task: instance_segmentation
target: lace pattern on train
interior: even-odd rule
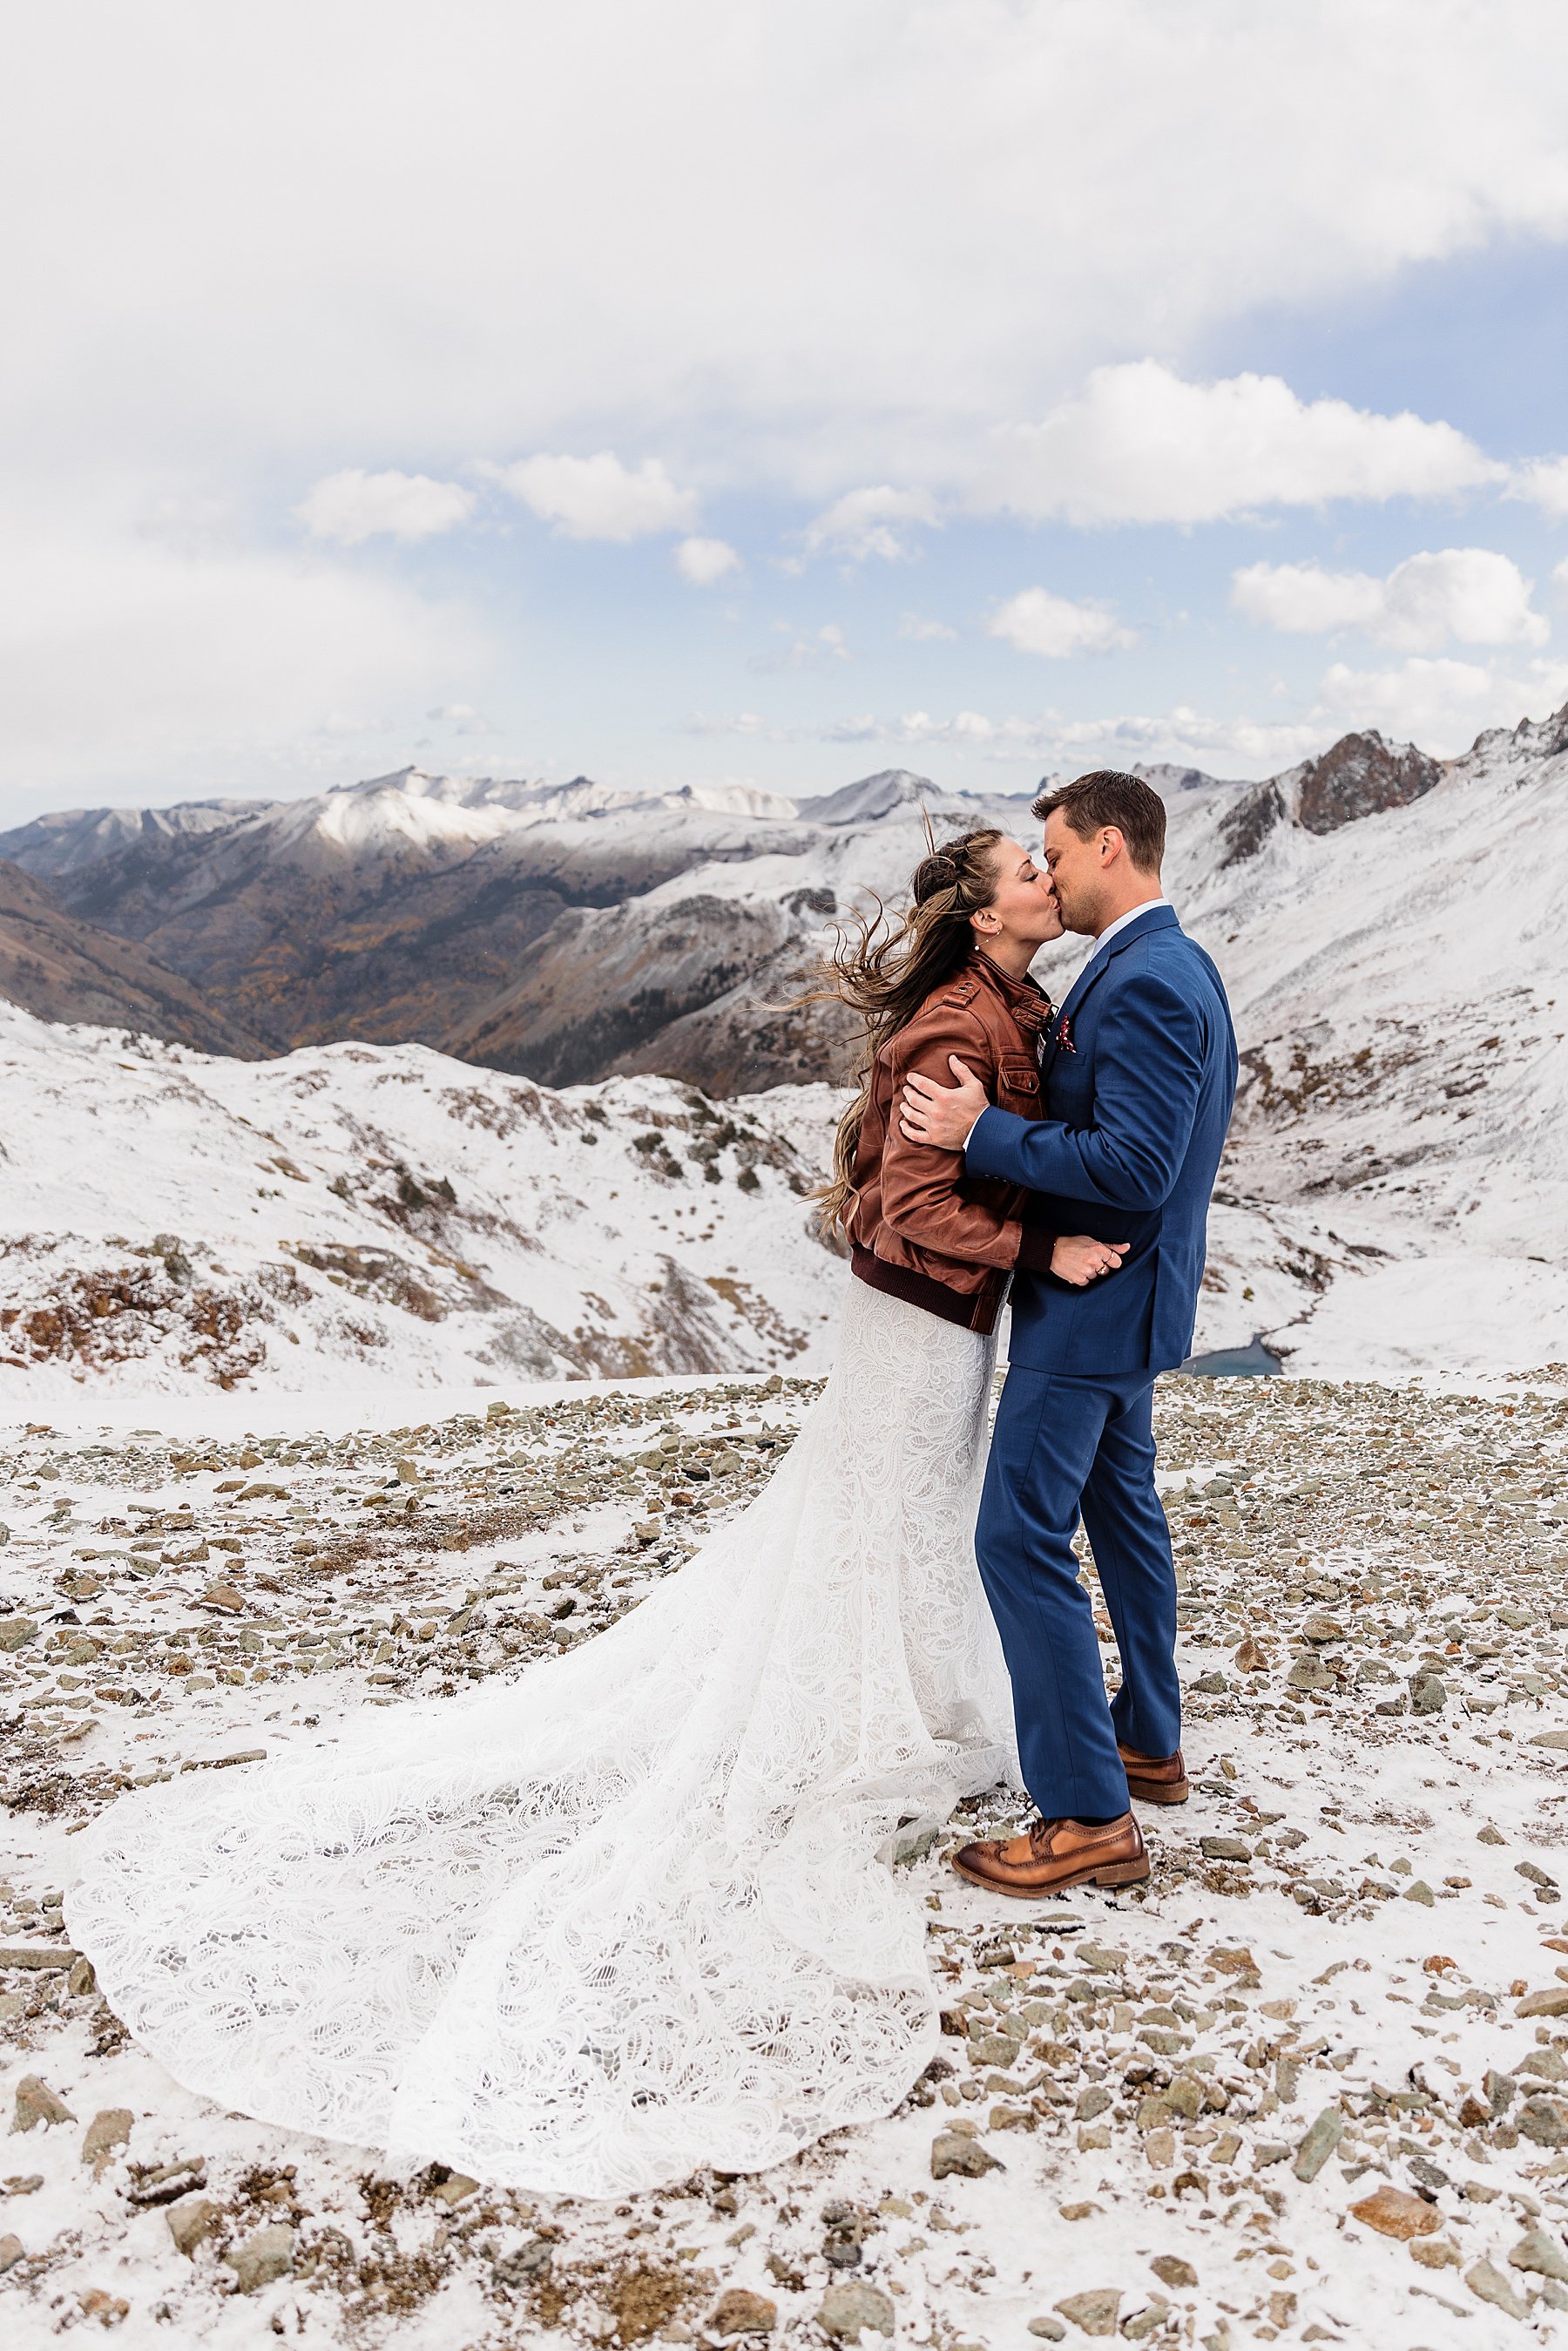
[[[678,2179],[701,2162],[739,2171],[774,2164],[831,2128],[889,2112],[935,2051],[938,2022],[925,1959],[923,1907],[886,1859],[901,1820],[946,1816],[961,1796],[1017,1772],[1007,1680],[971,1549],[994,1344],[850,1280],[833,1375],[761,1496],[618,1624],[586,1645],[470,1694],[366,1712],[336,1741],[246,1776],[192,1774],[120,1801],[87,1834],[68,1922],[116,2011],[182,2084],[257,2117],[534,2190],[610,2196]]]

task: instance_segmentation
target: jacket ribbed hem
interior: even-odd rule
[[[851,1248],[851,1273],[874,1289],[898,1298],[950,1323],[987,1335],[993,1330],[1001,1298],[989,1301],[985,1292],[965,1295],[915,1270],[890,1265],[857,1242]]]

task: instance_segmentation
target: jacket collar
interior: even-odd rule
[[[1096,943],[1096,955],[1110,956],[1121,950],[1124,945],[1158,929],[1179,926],[1179,919],[1174,907],[1168,902],[1158,901],[1138,909],[1116,929],[1116,935],[1102,946]]]
[[[1018,978],[1006,972],[978,947],[971,952],[969,968],[1001,995],[1014,1023],[1026,1033],[1035,1036],[1048,1025],[1053,1014],[1051,1000],[1029,975]]]
[[[1143,936],[1165,928],[1180,928],[1175,909],[1168,904],[1152,904],[1116,934],[1116,937],[1102,948],[1096,948],[1074,982],[1061,1008],[1063,1020],[1075,1013],[1086,995],[1110,966],[1115,957]]]

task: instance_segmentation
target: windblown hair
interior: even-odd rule
[[[892,920],[879,902],[873,919],[856,914],[849,932],[841,931],[824,969],[822,994],[837,998],[865,1021],[864,1042],[854,1077],[858,1091],[836,1128],[831,1179],[816,1195],[823,1228],[843,1228],[854,1196],[852,1176],[876,1060],[879,1050],[914,1019],[931,993],[963,965],[976,942],[970,917],[992,903],[997,886],[996,849],[1004,837],[997,829],[978,830],[938,845],[927,820],[928,853],[911,876],[909,913]]]
[[[1090,839],[1104,827],[1120,829],[1131,864],[1141,872],[1158,874],[1163,858],[1167,824],[1166,805],[1147,782],[1130,774],[1106,770],[1091,772],[1064,786],[1043,791],[1032,804],[1032,814],[1042,821],[1057,810],[1079,839]]]

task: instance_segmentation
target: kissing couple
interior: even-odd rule
[[[597,1637],[461,1696],[366,1712],[331,1741],[246,1775],[188,1774],[118,1802],[80,1839],[67,1920],[114,2011],[179,2081],[231,2110],[518,2189],[610,2198],[678,2180],[701,2164],[738,2173],[776,2164],[833,2128],[889,2114],[938,2049],[922,1895],[893,1864],[898,1844],[999,1782],[1032,1797],[1039,1816],[1017,1837],[965,1846],[954,1865],[974,1885],[1022,1898],[1142,1880],[1149,1867],[1131,1802],[1183,1798],[1172,1552],[1154,1482],[1153,1381],[1187,1356],[1204,1260],[1205,1212],[1232,1103],[1236,1048],[1220,979],[1160,892],[1165,808],[1142,779],[1105,771],[1042,796],[1043,857],[990,829],[934,847],[912,877],[909,914],[839,941],[830,981],[866,1022],[864,1079],[839,1127],[825,1213],[851,1244],[836,1356],[826,1386],[765,1490],[634,1609]],[[1036,953],[1068,928],[1096,943],[1058,1013],[1028,975]],[[1121,1687],[1107,1706],[1093,1609],[1072,1548],[1081,1515],[1121,1656]],[[1011,1290],[1010,1368],[987,1448],[999,1311]]]

